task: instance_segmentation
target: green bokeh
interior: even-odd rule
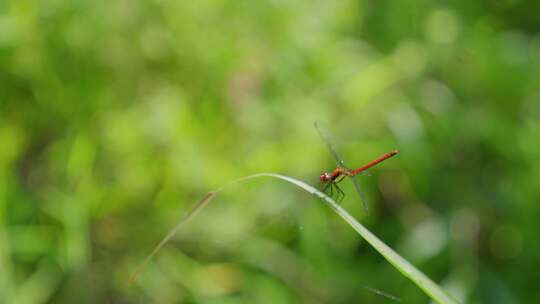
[[[377,288],[401,298],[404,303],[428,303],[428,297],[402,276],[345,224],[316,200],[286,184],[269,180],[252,181],[227,190],[172,240],[148,266],[134,285],[127,287],[128,277],[157,243],[205,193],[237,177],[258,172],[278,172],[317,184],[320,171],[332,169],[333,163],[312,125],[315,120],[326,122],[340,151],[351,165],[359,165],[397,147],[401,153],[360,178],[371,210],[366,216],[348,183],[343,188],[348,195],[342,204],[386,242],[464,303],[532,303],[540,301],[538,224],[540,204],[540,5],[533,1],[472,2],[380,1],[127,1],[51,1],[9,0],[0,2],[0,303],[391,303],[363,287]]]

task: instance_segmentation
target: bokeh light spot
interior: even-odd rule
[[[437,10],[432,13],[428,18],[426,24],[426,28],[425,28],[427,39],[435,43],[448,44],[454,43],[459,34],[461,25],[454,13],[448,10]]]
[[[453,214],[451,221],[451,233],[453,238],[460,241],[469,243],[476,240],[480,229],[480,222],[478,217],[474,210],[465,208],[462,208]]]
[[[213,264],[200,269],[196,274],[196,281],[200,292],[209,296],[213,296],[229,294],[238,290],[241,284],[241,279],[240,274],[236,266],[231,264]]]
[[[439,253],[447,243],[447,235],[442,221],[435,218],[431,218],[424,221],[417,225],[405,242],[406,251],[416,260],[423,260],[431,257]]]

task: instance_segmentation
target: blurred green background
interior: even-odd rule
[[[461,301],[469,303],[532,303],[540,301],[539,279],[540,243],[536,240],[540,225],[540,34],[539,2],[514,0],[500,1],[174,1],[166,0],[64,1],[0,0],[0,303],[392,303],[364,288],[377,288],[401,298],[403,303],[429,303],[427,296],[389,264],[323,204],[288,184],[270,179],[253,180],[226,190],[153,259],[133,287],[126,286],[128,277],[163,236],[208,191],[241,176],[259,172],[283,173],[317,185],[320,172],[333,169],[333,162],[311,124],[317,119],[329,125],[337,146],[350,165],[360,165],[389,150],[399,149],[401,154],[375,168],[361,179],[371,211],[365,215],[348,182],[343,185],[348,196],[341,204],[381,238]]]

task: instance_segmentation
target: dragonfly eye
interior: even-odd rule
[[[328,173],[324,173],[322,174],[321,174],[319,178],[320,178],[320,182],[323,183],[329,180],[329,175]]]

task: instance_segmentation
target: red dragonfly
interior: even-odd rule
[[[329,191],[330,196],[334,196],[334,188],[337,194],[336,201],[339,202],[344,198],[345,194],[337,184],[345,178],[349,176],[365,210],[369,210],[364,200],[364,196],[356,179],[357,174],[361,173],[383,161],[399,153],[398,149],[384,154],[364,165],[356,169],[350,169],[346,167],[343,160],[335,150],[330,142],[330,136],[322,130],[319,124],[315,121],[314,125],[323,141],[324,141],[330,153],[333,157],[337,166],[332,172],[324,172],[319,176],[320,182],[324,185],[322,190],[325,192]]]

